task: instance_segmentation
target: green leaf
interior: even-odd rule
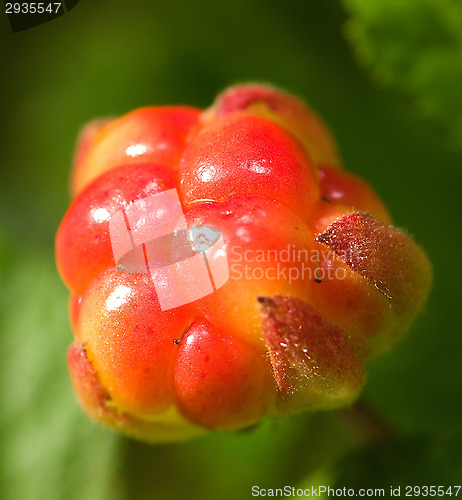
[[[348,37],[361,61],[371,69],[377,82],[389,86],[403,95],[416,109],[422,116],[427,117],[444,130],[449,140],[462,145],[462,3],[458,0],[344,0],[351,13],[351,19],[347,26]]]

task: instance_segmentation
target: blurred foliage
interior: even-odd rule
[[[462,146],[462,103],[460,86],[462,79],[462,2],[458,0],[386,0],[344,0],[352,14],[352,18],[348,24],[347,32],[360,60],[371,68],[377,83],[384,85],[388,85],[403,94],[419,115],[430,118],[443,130],[449,143]]]
[[[341,460],[336,467],[338,471],[338,483],[349,488],[384,488],[388,493],[391,487],[395,488],[400,487],[402,496],[405,496],[406,487],[413,486],[421,487],[425,485],[447,486],[459,484],[462,477],[462,432],[450,438],[437,438],[423,435],[411,436],[398,436],[390,439],[373,447],[366,447],[358,452],[350,455],[347,460]],[[414,496],[425,496],[422,489],[422,493]]]
[[[460,481],[462,413],[460,353],[462,349],[459,320],[461,275],[456,237],[460,224],[459,193],[462,153],[446,148],[446,142],[390,91],[381,87],[357,64],[343,35],[349,17],[339,0],[292,0],[284,4],[272,0],[196,1],[81,2],[71,12],[52,22],[12,35],[6,16],[0,16],[0,107],[2,159],[0,165],[0,495],[1,499],[106,499],[247,498],[253,485],[265,488],[315,485],[377,487],[389,483],[448,483]],[[336,136],[347,168],[368,180],[386,201],[398,226],[409,229],[434,262],[435,284],[428,306],[407,337],[393,351],[370,364],[367,383],[358,409],[267,422],[247,432],[213,434],[184,444],[156,447],[124,439],[90,422],[77,406],[67,374],[65,354],[72,337],[67,317],[67,293],[55,271],[53,252],[53,236],[68,204],[67,179],[72,151],[79,127],[90,118],[120,114],[140,105],[174,103],[207,106],[219,90],[232,83],[247,80],[269,81],[303,97],[321,114]],[[427,9],[443,9],[449,2],[407,2],[409,14],[392,8],[397,2],[383,2],[394,16],[367,43],[375,53],[388,35],[395,39],[393,53],[402,56],[399,73],[406,83],[413,69],[403,61],[414,58],[430,76],[440,58],[420,59],[420,49],[439,45],[432,37],[410,44],[397,38],[402,29],[440,33],[445,24]],[[450,126],[462,101],[443,85],[431,89],[441,99],[452,98]],[[454,90],[462,83],[455,61],[452,67]],[[456,19],[449,18],[453,32],[460,36]],[[372,0],[368,19],[378,20]],[[398,89],[409,90],[404,82]]]

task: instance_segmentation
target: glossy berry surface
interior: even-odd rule
[[[364,382],[364,362],[389,349],[408,329],[423,307],[431,284],[431,268],[425,253],[405,232],[393,226],[389,212],[372,188],[363,180],[343,170],[333,138],[318,116],[298,99],[270,86],[249,83],[228,88],[206,111],[184,106],[144,107],[119,118],[97,120],[86,126],[80,135],[70,181],[73,200],[57,232],[56,251],[58,269],[70,292],[70,316],[75,338],[67,357],[75,392],[90,417],[135,438],[153,442],[179,441],[211,430],[235,430],[253,425],[268,416],[285,416],[308,410],[337,408],[355,402]],[[226,257],[226,278],[219,286],[213,281],[213,292],[169,309],[162,306],[153,269],[168,267],[168,256],[179,255],[177,229],[161,243],[144,241],[139,248],[147,272],[133,271],[116,262],[110,225],[123,213],[122,227],[135,247],[136,232],[152,214],[139,212],[147,201],[168,192],[177,192],[187,228],[199,228],[199,237],[206,241],[215,230],[222,236],[209,258],[207,280],[215,280],[214,267]],[[139,217],[133,222],[128,214],[136,208]]]

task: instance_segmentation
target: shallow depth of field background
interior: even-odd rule
[[[354,0],[347,5],[334,0],[276,2],[266,0],[137,2],[98,2],[83,1],[58,20],[12,35],[6,15],[0,17],[0,498],[19,500],[213,499],[250,498],[253,484],[262,488],[303,487],[320,484],[333,487],[375,488],[402,485],[459,485],[462,477],[462,395],[460,295],[460,203],[462,148],[456,146],[462,127],[462,90],[461,10],[454,1],[409,1],[401,12],[397,0],[386,2]],[[53,251],[54,234],[68,204],[67,177],[78,127],[95,117],[121,114],[142,105],[183,103],[206,107],[225,85],[248,80],[271,82],[305,98],[326,121],[337,140],[347,169],[367,179],[384,199],[398,226],[408,230],[427,251],[434,266],[435,282],[427,307],[405,339],[393,351],[368,365],[368,379],[357,409],[271,421],[247,432],[214,434],[183,444],[152,447],[119,436],[89,421],[75,401],[66,369],[66,348],[73,341],[67,317],[67,292],[56,273]]]

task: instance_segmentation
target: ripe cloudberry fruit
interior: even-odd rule
[[[333,139],[320,119],[299,100],[269,85],[250,84],[234,86],[220,94],[212,106],[204,111],[189,107],[145,107],[116,119],[96,120],[85,127],[79,139],[71,177],[72,202],[58,230],[56,241],[57,266],[70,292],[70,315],[75,338],[67,357],[77,397],[90,416],[130,436],[155,443],[190,438],[208,430],[231,430],[253,425],[267,415],[287,415],[310,409],[330,409],[353,403],[364,382],[364,362],[390,348],[410,326],[424,305],[431,283],[431,268],[424,251],[403,231],[392,226],[388,211],[368,183],[343,170]]]

